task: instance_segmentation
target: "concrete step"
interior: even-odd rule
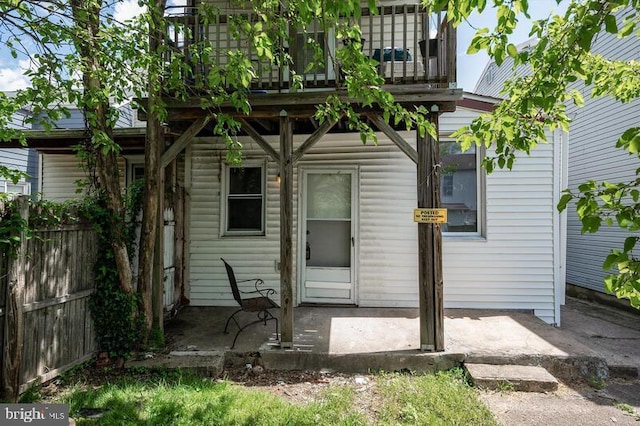
[[[512,365],[498,365],[469,363],[465,363],[464,365],[474,385],[480,387],[493,390],[509,390],[529,392],[552,392],[558,389],[558,382],[544,367],[534,366]]]

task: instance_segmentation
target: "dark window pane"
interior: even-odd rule
[[[229,191],[230,194],[262,194],[262,171],[260,167],[245,167],[243,168],[231,168],[229,172],[230,176]]]
[[[442,207],[447,209],[447,224],[442,226],[442,230],[446,232],[477,232],[477,188],[478,182],[477,178],[476,155],[475,147],[465,152],[461,152],[459,144],[452,142],[446,141],[440,143],[441,165],[441,199]]]
[[[262,199],[234,199],[232,198],[228,200],[228,231],[262,231]]]
[[[295,44],[296,42],[296,54],[294,60],[294,66],[297,74],[304,74],[307,66],[312,63],[315,64],[309,72],[312,73],[321,74],[325,72],[324,62],[326,56],[324,38],[324,32],[311,33],[303,34],[297,34]],[[309,39],[313,40],[318,44],[308,43]]]

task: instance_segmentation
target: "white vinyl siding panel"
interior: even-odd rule
[[[555,290],[554,264],[555,260],[554,223],[558,214],[553,206],[554,180],[558,172],[553,149],[560,148],[553,144],[539,146],[530,156],[520,156],[512,171],[499,170],[486,177],[486,239],[471,241],[457,240],[452,236],[445,236],[444,251],[445,307],[507,309],[519,309],[532,310],[545,321],[552,323],[560,321],[554,316]]]
[[[513,58],[507,56],[502,64],[499,67],[494,61],[489,61],[485,67],[477,82],[473,92],[477,94],[497,98],[503,98],[502,92],[504,84],[506,81],[515,77],[522,77],[531,74],[531,68],[527,65],[520,65],[514,70],[513,66],[514,62]],[[519,51],[523,50],[536,43],[535,39],[531,39],[517,46]]]
[[[554,313],[554,217],[557,213],[553,204],[554,178],[554,145],[540,146],[531,156],[519,159],[513,171],[498,171],[486,178],[486,237],[463,237],[450,234],[444,237],[445,308],[531,309],[549,323],[557,322]],[[418,307],[417,260],[417,226],[413,221],[412,211],[416,206],[416,166],[381,133],[378,146],[362,145],[357,134],[330,133],[318,142],[301,160],[296,169],[296,178],[301,167],[318,165],[357,166],[359,171],[358,240],[356,244],[357,271],[356,298],[358,306],[403,307]],[[190,228],[190,271],[191,303],[197,306],[234,304],[220,256],[225,258],[234,268],[239,279],[258,277],[263,278],[267,286],[279,289],[279,273],[274,265],[279,260],[279,189],[275,182],[276,167],[273,161],[268,161],[267,194],[267,228],[265,237],[220,238],[220,171],[225,152],[223,144],[212,139],[197,139],[191,149]],[[440,116],[441,133],[444,137],[476,113],[460,107],[456,113]],[[264,158],[265,154],[249,139],[242,139],[246,159]],[[298,238],[295,224],[298,220],[297,207],[299,195],[294,187],[294,261],[298,260],[296,249]],[[403,136],[415,147],[415,132],[401,132]],[[307,136],[295,135],[295,145],[299,146]],[[278,150],[277,136],[266,138]],[[300,279],[294,271],[295,283]]]
[[[28,116],[28,111],[24,109],[20,109],[12,115],[11,119],[7,126],[10,128],[21,129],[28,129],[32,126],[30,124],[25,122]]]
[[[73,129],[84,128],[85,126],[84,114],[82,110],[75,107],[66,106],[69,108],[69,117],[62,117],[54,122],[53,128],[66,129]],[[134,112],[129,101],[117,107],[118,113],[118,118],[114,127],[118,128],[127,127],[133,127],[133,116]],[[36,130],[44,130],[44,126],[36,119],[32,129]]]
[[[637,159],[620,150],[615,148],[616,141],[623,132],[630,127],[637,126],[640,121],[640,101],[636,100],[626,104],[619,103],[608,97],[590,99],[591,88],[585,87],[584,82],[577,82],[569,88],[579,90],[585,98],[584,108],[578,108],[571,103],[567,105],[567,112],[572,121],[569,137],[568,160],[568,187],[575,190],[579,184],[589,180],[619,182],[629,181],[635,178]],[[604,292],[604,276],[612,271],[602,271],[602,265],[611,248],[621,248],[624,240],[630,234],[616,227],[603,226],[596,234],[581,234],[582,227],[575,210],[575,204],[570,204],[567,211],[566,282],[593,290]],[[632,36],[621,39],[603,31],[596,36],[592,51],[609,59],[622,60],[640,60],[640,38]],[[475,93],[491,96],[498,96],[504,81],[514,74],[521,76],[530,73],[529,67],[521,66],[512,71],[513,59],[507,58],[501,67],[496,67],[495,63],[488,63],[475,88]],[[617,13],[618,21],[629,12],[623,10]]]
[[[25,148],[5,148],[0,150],[0,164],[12,169],[18,170],[22,172],[27,172],[28,166],[29,154],[29,150]]]
[[[69,107],[69,117],[62,117],[54,122],[56,123],[51,127],[56,128],[65,129],[80,128],[84,128],[85,126],[84,116],[82,110],[75,108]],[[38,119],[36,119],[33,125],[33,130],[43,130],[45,129],[44,125],[40,123]]]
[[[577,84],[573,87],[582,92],[585,98],[585,105],[582,109],[569,104],[568,113],[574,119],[570,130],[569,167],[569,187],[575,189],[579,184],[589,180],[617,182],[627,182],[635,179],[635,170],[638,166],[637,158],[620,149],[615,148],[616,141],[625,130],[640,124],[640,100],[624,104],[616,101],[609,97],[589,99],[590,89],[582,84]],[[604,224],[596,234],[581,234],[582,225],[576,214],[574,204],[568,207],[567,242],[567,282],[588,289],[604,292],[604,276],[613,271],[603,271],[602,265],[610,250],[616,248],[621,249],[625,238],[631,234],[615,226],[609,228]],[[640,39],[632,36],[622,39],[603,32],[598,35],[593,51],[611,59],[624,60],[640,60]]]
[[[279,273],[275,267],[280,255],[279,248],[279,188],[276,183],[276,165],[271,161],[267,165],[265,236],[238,236],[220,237],[221,217],[221,182],[222,162],[226,154],[225,144],[218,140],[196,138],[191,147],[191,187],[187,189],[190,196],[190,227],[189,232],[190,274],[190,290],[191,304],[196,306],[217,305],[235,305],[220,256],[224,257],[234,269],[238,280],[259,277],[263,279],[267,287],[276,288],[279,292]],[[243,157],[246,161],[266,158],[262,150],[247,139],[243,141]],[[270,141],[276,144],[278,137],[271,137]]]
[[[40,158],[42,165],[41,187],[42,199],[54,201],[65,201],[82,197],[82,193],[77,193],[77,181],[86,181],[87,177],[86,173],[80,166],[80,161],[77,156],[70,154],[42,154]],[[120,157],[119,162],[121,185],[124,185],[124,159]]]

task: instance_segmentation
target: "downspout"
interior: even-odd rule
[[[557,206],[560,200],[561,192],[567,188],[568,160],[568,133],[558,130],[553,132],[554,154],[553,206],[553,230],[554,236],[553,241],[554,253],[553,257],[554,267],[554,325],[559,327],[561,323],[561,305],[565,305],[566,279],[566,237],[567,215],[566,210],[562,212],[557,212]]]

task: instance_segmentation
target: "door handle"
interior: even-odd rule
[[[355,247],[355,242],[354,237],[351,237],[352,248],[353,247]]]

